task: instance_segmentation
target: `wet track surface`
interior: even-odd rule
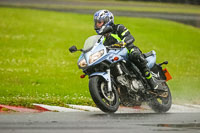
[[[82,132],[86,133],[91,132],[95,133],[110,132],[115,132],[119,133],[126,132],[133,132],[142,133],[149,132],[147,133],[160,132],[167,132],[172,133],[176,132],[186,133],[190,132],[195,133],[200,133],[200,113],[166,113],[162,114],[150,113],[125,113],[107,114],[100,112],[73,112],[69,113],[51,112],[47,112],[43,113],[26,113],[24,114],[20,113],[0,114],[0,133],[10,133],[8,132],[20,133],[26,132],[27,133],[43,132],[44,133],[48,132],[49,133],[54,132],[58,133],[59,132]]]

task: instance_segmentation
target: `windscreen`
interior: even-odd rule
[[[91,36],[85,41],[83,49],[84,51],[88,51],[88,50],[92,49],[95,44],[101,36],[102,35],[94,35],[92,36]]]

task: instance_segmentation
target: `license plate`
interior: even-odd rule
[[[172,78],[172,77],[166,67],[165,69],[164,67],[163,71],[165,75],[166,79],[166,81],[173,79]]]

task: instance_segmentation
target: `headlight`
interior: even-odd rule
[[[87,64],[85,59],[83,59],[77,64],[81,67],[86,67],[87,65]]]
[[[104,54],[104,50],[101,50],[95,53],[89,57],[89,62],[90,64],[96,61],[97,60]]]

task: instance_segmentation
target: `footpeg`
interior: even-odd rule
[[[163,64],[167,65],[168,63],[168,61],[164,61],[164,62],[157,65],[162,66]]]

